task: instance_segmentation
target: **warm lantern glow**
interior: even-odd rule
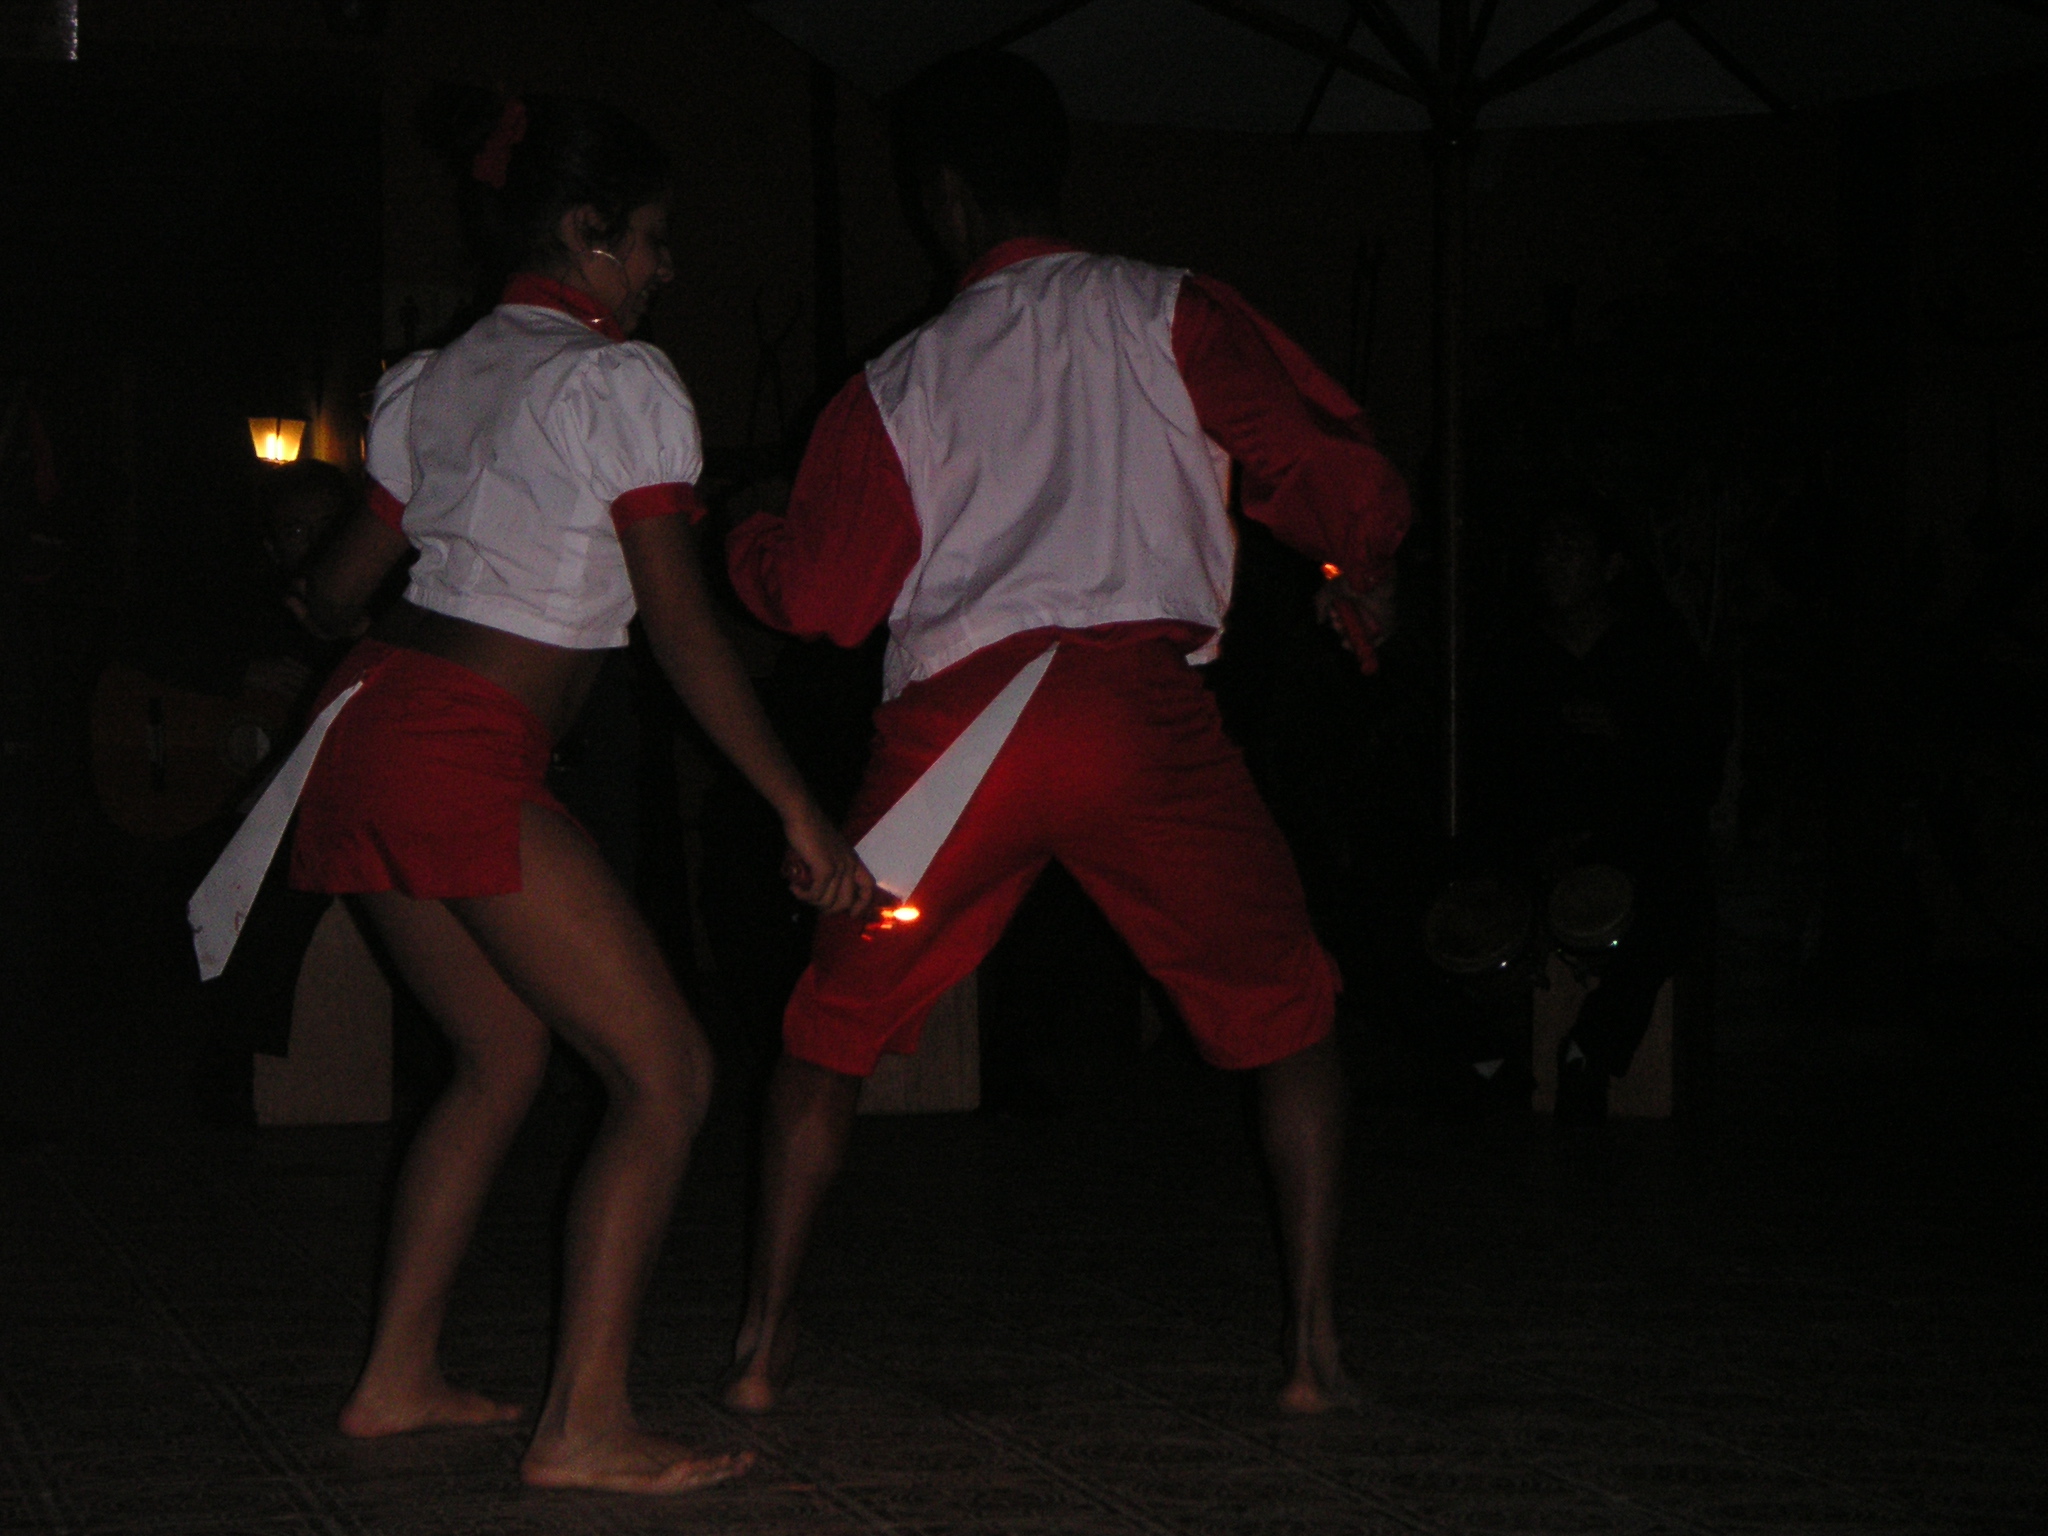
[[[1339,578],[1342,574],[1341,569],[1335,564],[1326,562],[1321,567],[1322,572],[1326,579],[1334,580]]]
[[[251,417],[248,421],[254,451],[259,459],[272,464],[287,464],[295,461],[299,454],[307,423],[303,420]]]
[[[900,905],[894,908],[884,910],[883,916],[897,923],[914,923],[920,919],[922,911],[914,906]]]

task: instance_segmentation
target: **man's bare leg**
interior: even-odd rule
[[[507,987],[445,907],[392,892],[365,897],[363,902],[403,973],[445,1030],[454,1049],[455,1073],[409,1146],[397,1186],[370,1354],[338,1421],[344,1435],[369,1438],[433,1428],[497,1424],[519,1419],[524,1410],[448,1384],[439,1368],[438,1347],[448,1296],[494,1175],[542,1080],[551,1044],[546,1027]]]
[[[1334,1305],[1334,1252],[1340,1213],[1347,1094],[1333,1037],[1257,1071],[1262,1141],[1276,1196],[1289,1293],[1289,1319],[1286,1345],[1288,1376],[1278,1402],[1285,1412],[1311,1414],[1357,1405],[1358,1395],[1343,1366]]]
[[[741,1412],[764,1413],[774,1409],[786,1384],[795,1346],[795,1323],[791,1308],[797,1277],[820,1202],[839,1172],[864,1081],[782,1055],[770,1083],[764,1141],[759,1215],[750,1270],[747,1306],[735,1348],[735,1367],[724,1394],[726,1405]]]

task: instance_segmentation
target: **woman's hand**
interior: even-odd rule
[[[791,848],[783,872],[797,898],[830,914],[858,914],[871,906],[876,892],[873,877],[838,830],[813,804],[783,823]]]
[[[871,902],[875,883],[849,845],[815,803],[765,715],[748,676],[720,623],[702,571],[698,546],[684,518],[648,517],[620,528],[619,538],[641,617],[655,655],[693,716],[759,793],[780,811],[791,850],[783,870],[796,897],[831,914],[855,913]]]

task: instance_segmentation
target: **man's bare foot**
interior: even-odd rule
[[[530,1486],[549,1489],[575,1489],[640,1494],[676,1494],[705,1488],[741,1475],[751,1468],[756,1458],[752,1451],[715,1454],[693,1450],[668,1439],[635,1429],[600,1440],[571,1446],[565,1443],[531,1446],[520,1464],[521,1479]]]
[[[763,1415],[777,1407],[790,1378],[797,1341],[797,1330],[794,1318],[785,1318],[772,1336],[765,1352],[759,1347],[755,1330],[744,1328],[735,1349],[735,1366],[727,1381],[723,1397],[724,1404],[733,1411]]]
[[[1278,1406],[1282,1412],[1297,1415],[1314,1415],[1343,1410],[1357,1410],[1362,1404],[1361,1394],[1339,1361],[1333,1358],[1321,1367],[1307,1360],[1298,1364],[1279,1395]]]
[[[490,1426],[517,1422],[526,1416],[524,1408],[439,1382],[409,1389],[385,1389],[360,1381],[338,1418],[338,1426],[343,1434],[353,1438],[369,1439],[433,1429]]]

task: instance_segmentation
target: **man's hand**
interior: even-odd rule
[[[1397,614],[1395,580],[1391,575],[1382,583],[1361,593],[1342,574],[1332,574],[1315,596],[1314,602],[1317,619],[1335,629],[1346,649],[1357,657],[1361,670],[1369,674],[1378,671],[1377,647],[1394,632]]]

